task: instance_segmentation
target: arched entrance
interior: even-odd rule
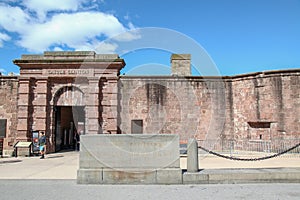
[[[115,54],[97,54],[92,51],[84,51],[68,52],[61,51],[57,52],[46,52],[42,55],[23,55],[21,59],[14,60],[14,63],[20,67],[20,72],[18,96],[18,109],[17,116],[18,122],[17,126],[16,141],[31,141],[33,131],[42,131],[46,133],[47,141],[47,152],[54,152],[66,148],[72,148],[72,134],[80,128],[82,128],[85,134],[118,133],[118,76],[121,70],[125,65],[125,61]]]
[[[54,125],[55,151],[66,150],[70,150],[75,149],[75,142],[74,137],[76,132],[81,134],[85,134],[85,111],[84,94],[78,87],[72,86],[66,86],[59,89],[56,93],[54,97],[54,104],[53,108],[54,118]]]

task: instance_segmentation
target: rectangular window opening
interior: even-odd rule
[[[6,137],[6,133],[7,119],[0,119],[0,138],[5,138]]]
[[[133,120],[131,122],[131,133],[134,134],[142,134],[143,132],[143,120],[137,119]]]

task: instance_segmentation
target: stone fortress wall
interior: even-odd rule
[[[4,151],[3,154],[7,154],[5,150],[10,149],[14,145],[17,129],[17,108],[18,86],[18,77],[16,76],[1,76],[1,73],[0,76],[0,114],[1,128],[0,139],[3,138],[3,147]],[[5,128],[6,125],[6,130]]]
[[[290,139],[299,138],[300,123],[300,70],[287,70],[283,71],[276,71],[262,72],[229,77],[194,77],[190,76],[182,77],[131,77],[125,76],[120,79],[120,91],[121,119],[120,124],[121,130],[125,133],[130,133],[131,129],[130,119],[139,119],[143,120],[143,128],[145,133],[177,133],[181,136],[181,140],[186,140],[191,137],[195,137],[199,140],[205,140],[210,139],[214,140],[223,139],[246,140],[257,140]]]
[[[300,69],[261,72],[234,76],[212,77],[206,77],[190,76],[190,55],[184,55],[172,55],[171,62],[173,75],[169,76],[119,76],[116,89],[115,78],[112,90],[116,94],[114,99],[108,99],[111,93],[109,87],[101,86],[97,81],[95,85],[99,85],[104,89],[98,89],[106,95],[99,95],[99,106],[106,105],[104,111],[99,107],[94,116],[116,120],[117,127],[111,127],[118,133],[132,133],[136,123],[143,128],[139,132],[155,134],[179,134],[181,142],[193,137],[199,140],[243,140],[266,141],[281,139],[291,139],[300,138]],[[20,77],[14,76],[0,76],[0,119],[6,119],[6,133],[3,143],[4,151],[12,150],[17,139],[18,116],[20,109],[29,106],[17,104],[23,101],[20,92],[22,77],[22,72]],[[59,87],[68,86],[62,81],[56,81]],[[114,101],[115,106],[111,107],[107,103]],[[88,116],[94,112],[87,112]],[[102,115],[96,114],[101,111]]]

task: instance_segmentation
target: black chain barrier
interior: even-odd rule
[[[268,159],[280,156],[286,153],[295,149],[300,146],[300,143],[299,143],[294,146],[286,150],[276,154],[268,156],[257,158],[241,158],[230,156],[223,155],[207,149],[201,146],[199,146],[200,149],[210,154],[212,154],[216,156],[231,160],[242,161],[259,161]]]

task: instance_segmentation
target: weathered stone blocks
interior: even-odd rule
[[[102,181],[103,177],[103,170],[101,169],[79,169],[77,173],[77,182],[80,184],[100,184],[104,181]]]
[[[156,183],[159,184],[182,184],[182,171],[181,169],[171,168],[167,168],[165,169],[157,170],[157,178]]]
[[[85,135],[81,136],[81,148],[79,162],[79,167],[77,179],[78,183],[95,183],[95,182],[103,184],[182,184],[182,170],[180,169],[179,154],[179,135],[150,135],[146,134],[142,135],[138,134],[116,135],[104,135]],[[96,177],[96,180],[89,177],[94,173],[100,173],[102,170],[102,180],[100,181]]]
[[[156,172],[155,170],[151,171],[141,171],[130,169],[119,170],[109,169],[103,169],[103,178],[102,183],[105,184],[151,184],[156,183]]]

